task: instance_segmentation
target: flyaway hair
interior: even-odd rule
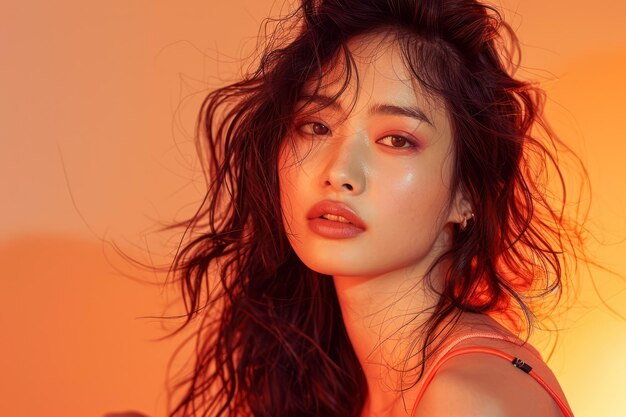
[[[303,0],[296,10],[279,22],[256,66],[242,80],[211,92],[204,101],[198,124],[198,147],[209,180],[205,199],[193,218],[176,226],[187,227],[188,236],[173,262],[172,271],[181,289],[188,314],[184,326],[197,325],[195,363],[191,374],[177,386],[180,399],[169,416],[358,417],[368,391],[363,373],[347,337],[332,279],[306,268],[291,248],[283,226],[279,197],[277,153],[291,130],[304,84],[319,86],[327,73],[337,62],[345,62],[341,90],[358,77],[346,44],[355,36],[375,32],[389,33],[401,47],[405,64],[424,91],[445,106],[452,124],[455,156],[453,186],[466,192],[476,215],[464,231],[456,228],[451,248],[435,264],[449,260],[443,292],[421,333],[427,336],[423,345],[413,346],[412,355],[421,355],[420,369],[407,369],[407,387],[421,378],[426,347],[451,330],[440,326],[446,318],[454,320],[461,312],[490,313],[506,318],[512,331],[528,335],[542,302],[559,298],[569,254],[580,245],[576,224],[567,219],[564,183],[558,165],[557,150],[565,147],[542,120],[544,94],[537,86],[514,77],[520,48],[513,32],[494,8],[473,0]],[[563,185],[561,192],[552,196],[548,182]]]

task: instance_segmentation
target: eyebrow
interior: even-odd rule
[[[410,117],[424,122],[434,127],[434,125],[424,112],[420,108],[412,106],[400,106],[388,104],[377,103],[369,107],[368,116],[381,114],[386,115]],[[312,103],[317,104],[323,107],[338,111],[342,111],[343,109],[341,105],[331,97],[323,95],[304,95],[299,99],[307,104]]]
[[[371,115],[378,114],[401,116],[410,117],[424,122],[434,127],[433,123],[430,120],[422,110],[416,107],[399,106],[386,104],[375,104],[371,106],[368,113]]]

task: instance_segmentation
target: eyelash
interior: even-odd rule
[[[406,144],[410,145],[408,146],[404,146],[398,147],[389,145],[385,145],[392,148],[397,149],[403,149],[412,148],[416,147],[415,143],[413,142],[409,139],[403,136],[399,135],[387,135],[377,141],[377,143],[387,138],[396,138],[404,140]]]
[[[327,135],[330,131],[330,130],[327,126],[322,123],[316,122],[306,122],[302,123],[297,126],[297,130],[305,134],[310,135],[312,136],[317,134],[313,130],[315,126],[320,126],[324,127],[327,131]],[[310,132],[306,132],[302,129],[307,126],[311,126]]]
[[[327,133],[319,135],[326,135],[330,134],[330,130],[325,124],[317,122],[306,122],[298,125],[297,130],[308,135],[314,136],[317,135],[314,131],[315,127],[320,126],[326,129]],[[403,146],[399,147],[388,145],[384,145],[390,148],[397,149],[404,149],[413,148],[417,146],[412,140],[401,135],[387,135],[376,141],[379,143],[384,139],[391,138],[403,139],[408,146]],[[303,131],[306,126],[311,126],[310,132],[305,132]]]

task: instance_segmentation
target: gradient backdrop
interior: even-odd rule
[[[194,117],[204,89],[221,84],[239,74],[239,60],[254,51],[256,33],[262,18],[281,9],[270,0],[187,0],[175,2],[160,0],[111,0],[107,2],[2,0],[0,16],[0,327],[0,416],[99,416],[111,410],[139,409],[155,417],[165,416],[165,371],[168,358],[182,338],[157,342],[173,324],[142,317],[182,311],[172,295],[130,277],[153,283],[163,278],[129,266],[113,249],[112,242],[142,261],[166,262],[178,235],[155,233],[157,224],[190,215],[201,194],[202,180],[192,141]],[[517,30],[524,47],[524,77],[542,81],[550,96],[548,111],[557,132],[580,153],[588,167],[594,192],[589,226],[599,242],[589,240],[593,252],[603,264],[626,276],[626,161],[626,78],[626,3],[613,1],[501,0],[505,15]],[[587,278],[582,285],[581,301],[560,323],[565,329],[549,362],[561,381],[577,416],[619,417],[626,413],[626,324],[600,302]],[[610,274],[596,272],[594,281],[610,306],[626,313],[626,284]]]

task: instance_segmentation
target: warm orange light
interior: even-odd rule
[[[149,341],[164,334],[158,322],[136,318],[164,313],[164,299],[155,287],[143,286],[121,275],[122,264],[109,248],[104,250],[98,238],[118,242],[135,255],[152,251],[161,256],[172,243],[145,232],[158,221],[168,221],[190,212],[201,196],[193,181],[201,181],[191,136],[201,89],[237,76],[239,58],[252,52],[261,18],[269,14],[274,0],[155,2],[90,2],[66,0],[54,2],[18,2],[3,8],[0,77],[0,158],[2,201],[0,205],[0,320],[3,341],[0,345],[0,416],[98,416],[113,410],[138,409],[156,417],[165,416],[165,366],[175,343]],[[542,81],[550,98],[547,112],[557,132],[580,153],[587,164],[594,192],[590,226],[604,245],[590,243],[601,264],[626,275],[626,169],[625,104],[626,32],[622,20],[626,13],[626,2],[612,2],[610,9],[564,0],[500,0],[524,44],[522,76]],[[564,329],[550,364],[558,376],[574,412],[580,416],[622,417],[626,406],[624,375],[626,371],[626,321],[608,312],[586,280],[581,297],[592,310],[578,305],[559,323]],[[594,275],[601,293],[609,304],[626,314],[625,283],[599,270]]]

